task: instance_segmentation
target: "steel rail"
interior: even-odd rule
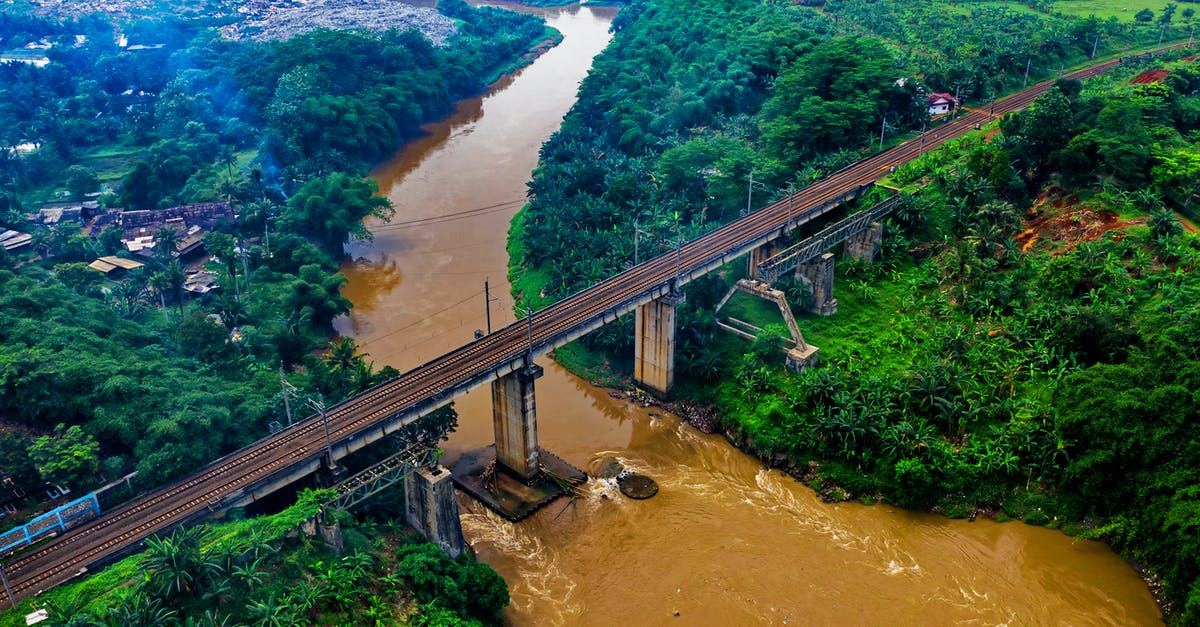
[[[992,116],[975,110],[939,128],[925,132],[923,143],[913,139],[849,166],[792,195],[686,243],[679,248],[580,291],[544,309],[533,313],[532,352],[540,355],[583,328],[595,328],[665,289],[675,288],[749,243],[775,237],[800,221],[810,220],[814,211],[844,195],[882,178],[892,167],[903,164],[993,118],[1023,108],[1054,83],[1046,81],[995,102]],[[321,458],[325,452],[319,418],[315,415],[223,457],[178,482],[153,491],[65,534],[20,554],[5,566],[15,595],[22,598],[36,594],[75,576],[81,568],[133,549],[148,536],[207,514],[211,506],[277,474]],[[523,318],[326,410],[332,439],[344,443],[389,419],[446,401],[448,395],[493,377],[504,367],[515,368],[526,359],[528,322]],[[1102,73],[1119,63],[1115,59],[1065,76],[1081,80]]]

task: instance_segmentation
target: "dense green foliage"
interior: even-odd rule
[[[686,375],[678,392],[716,405],[734,438],[803,476],[814,463],[813,484],[831,499],[864,496],[963,517],[981,508],[1035,523],[1088,529],[1159,572],[1179,621],[1195,623],[1200,602],[1195,470],[1194,323],[1200,241],[1186,235],[1168,206],[1188,213],[1195,204],[1200,121],[1197,71],[1183,63],[1160,84],[1129,86],[1125,82],[1147,64],[1135,59],[1110,79],[1058,85],[1024,113],[1004,119],[997,139],[966,141],[897,171],[896,185],[924,187],[888,221],[881,264],[838,263],[839,315],[801,320],[808,341],[822,348],[823,366],[797,375],[786,372],[771,328],[753,346],[718,332],[711,310],[743,266],[692,283],[678,319],[678,371]],[[552,300],[604,279],[632,260],[636,236],[640,259],[667,252],[675,243],[773,198],[784,184],[798,187],[863,155],[858,146],[922,124],[923,107],[914,90],[959,92],[978,103],[1028,80],[1039,80],[1091,55],[1155,41],[1164,29],[984,5],[828,2],[821,13],[804,7],[721,2],[698,9],[663,0],[636,2],[616,19],[614,44],[597,61],[562,129],[544,145],[527,210],[513,225],[517,286]],[[631,351],[628,321],[608,326],[583,340],[621,360]],[[789,280],[780,285],[798,311],[812,298],[800,282]],[[1137,225],[1102,234],[1123,218]],[[747,177],[753,170],[756,187],[747,200]]]
[[[50,615],[48,624],[68,626],[101,625],[303,625],[307,624],[372,625],[408,624],[429,625],[479,625],[481,621],[492,622],[509,600],[506,583],[488,566],[465,557],[455,562],[434,545],[420,541],[396,525],[367,520],[360,522],[343,513],[325,515],[336,518],[347,550],[340,556],[318,539],[286,536],[304,521],[318,515],[321,501],[330,497],[327,491],[302,493],[295,506],[272,516],[180,530],[147,541],[145,551],[124,561],[91,580],[61,587],[40,600]],[[33,609],[34,600],[26,600],[21,612],[7,612],[0,620],[2,625],[23,625],[23,614]]]
[[[789,186],[798,188],[863,156],[862,147],[922,126],[926,102],[919,92],[949,91],[982,101],[1022,82],[1027,63],[1031,81],[1054,74],[1063,63],[1085,59],[1098,35],[1100,54],[1158,36],[1131,25],[984,7],[953,7],[936,3],[829,3],[820,11],[804,6],[724,0],[699,6],[668,0],[639,0],[626,7],[614,21],[615,39],[581,87],[579,99],[556,134],[544,144],[530,190],[531,200],[517,232],[524,270],[545,275],[536,289],[551,301],[599,281],[634,261],[635,236],[640,259],[669,250],[680,235],[688,238],[729,220],[749,205],[762,206]],[[602,331],[588,340],[613,350],[622,334]],[[756,188],[747,200],[747,183],[752,172]]]
[[[1053,12],[1053,2],[1030,0],[1033,10],[1017,5],[969,2],[958,4],[910,2],[902,0],[830,0],[823,5],[826,12],[853,24],[856,28],[884,39],[901,50],[900,60],[933,87],[969,98],[989,99],[1002,92],[1025,83],[1025,73],[1028,68],[1030,79],[1050,73],[1088,57],[1126,51],[1131,47],[1157,43],[1160,33],[1165,40],[1186,38],[1190,27],[1169,21],[1166,29],[1142,24],[1128,16],[1102,19],[1090,14],[1080,18]]]
[[[18,212],[60,187],[75,200],[104,187],[101,203],[147,210],[187,202],[230,200],[238,217],[204,236],[219,290],[193,300],[184,293],[185,263],[172,257],[181,236],[167,227],[155,232],[155,259],[118,281],[109,281],[84,265],[99,255],[124,254],[117,226],[89,238],[74,222],[35,231],[33,251],[16,259],[0,258],[0,268],[11,268],[37,254],[47,260],[0,272],[0,417],[46,435],[59,424],[64,432],[42,438],[29,456],[14,459],[13,474],[87,488],[136,469],[145,487],[170,479],[266,434],[271,423],[287,424],[278,371],[282,365],[301,389],[291,408],[300,418],[312,412],[306,399],[334,402],[397,373],[388,367],[378,372],[348,337],[329,342],[332,320],[352,307],[341,291],[346,279],[335,271],[349,237],[368,237],[364,217],[390,218],[391,205],[361,173],[419,131],[420,124],[449,111],[453,100],[477,91],[547,34],[543,23],[534,17],[447,0],[441,9],[460,23],[447,47],[436,48],[415,31],[375,33],[320,30],[282,43],[231,42],[190,21],[123,24],[131,49],[117,47],[111,25],[98,18],[75,24],[6,16],[0,23],[0,39],[21,45],[30,37],[47,37],[56,43],[45,66],[0,63],[0,225],[32,229]],[[13,452],[36,439],[14,432]],[[8,149],[35,143],[30,154]]]
[[[46,52],[50,62],[44,68],[22,63],[0,63],[0,172],[6,194],[41,196],[63,186],[73,193],[94,187],[85,171],[67,167],[85,164],[121,196],[113,201],[137,209],[235,197],[249,202],[274,189],[290,193],[311,176],[343,171],[359,174],[419,132],[420,125],[449,111],[454,100],[476,92],[548,34],[541,19],[493,8],[472,9],[460,0],[445,0],[440,9],[461,23],[446,47],[436,48],[415,31],[377,33],[319,30],[284,42],[229,42],[195,22],[136,23],[124,26],[133,50],[116,46],[112,25],[98,19],[79,24],[24,18],[0,30],[0,39],[19,45],[38,34],[60,43]],[[29,143],[40,147],[22,158],[6,149]],[[248,172],[243,157],[258,153],[257,164]],[[19,222],[18,215],[0,216],[9,226]],[[76,33],[87,37],[81,45],[74,42]]]

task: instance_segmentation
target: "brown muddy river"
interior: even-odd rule
[[[477,553],[509,582],[513,599],[506,618],[517,625],[865,625],[1039,625],[1162,624],[1150,594],[1131,568],[1101,543],[1076,542],[1059,532],[1013,523],[955,521],[878,506],[821,503],[809,489],[737,451],[718,436],[705,436],[675,420],[613,398],[543,359],[547,374],[537,384],[540,444],[581,469],[594,470],[603,458],[615,457],[659,481],[660,495],[647,501],[627,501],[608,481],[589,481],[584,500],[556,502],[521,524],[508,523],[461,495],[464,532]],[[371,224],[376,240],[352,246],[346,294],[356,305],[352,315],[338,322],[338,331],[355,336],[375,362],[406,370],[466,341],[485,324],[484,281],[490,279],[492,326],[514,321],[507,282],[505,240],[509,220],[519,207],[540,145],[558,126],[593,58],[608,42],[613,8],[574,7],[535,10],[564,35],[564,41],[519,73],[498,83],[482,97],[460,103],[456,112],[373,173],[398,210],[392,224]],[[491,443],[490,396],[486,387],[457,400],[461,426],[448,443],[445,463],[452,464],[463,451]]]

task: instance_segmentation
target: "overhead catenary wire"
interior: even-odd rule
[[[484,293],[483,290],[478,290],[465,298],[449,305],[429,315],[423,317],[419,320],[403,327],[379,335],[366,337],[361,339],[362,342],[375,342],[400,333],[417,326],[423,324],[432,318],[436,317],[477,298]]]
[[[402,229],[454,221],[490,214],[511,209],[525,203],[526,199],[518,199],[442,215],[401,221],[391,221],[375,226],[369,229],[373,232]]]

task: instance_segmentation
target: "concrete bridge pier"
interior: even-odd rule
[[[881,249],[883,226],[881,222],[871,222],[863,229],[849,236],[844,246],[845,257],[860,260],[872,263]]]
[[[665,395],[669,392],[673,384],[675,343],[676,307],[684,301],[683,293],[672,292],[636,308],[635,316],[635,351],[634,378],[638,383],[656,394]]]
[[[809,287],[813,300],[808,311],[819,315],[828,316],[837,312],[837,300],[833,297],[834,281],[834,265],[835,259],[833,253],[824,253],[817,258],[796,267],[795,276]]]
[[[496,458],[497,462],[523,479],[529,480],[537,476],[539,468],[539,450],[537,437],[536,408],[534,389],[534,381],[542,376],[544,371],[539,365],[532,364],[501,377],[492,383],[493,411]]]
[[[452,558],[457,558],[465,551],[465,547],[451,472],[440,466],[418,468],[405,476],[406,519],[409,525],[416,529],[430,542],[438,545]]]

